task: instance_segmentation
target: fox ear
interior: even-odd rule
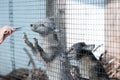
[[[95,45],[93,44],[89,45],[87,45],[82,48],[82,50],[86,50],[91,51],[95,48]]]

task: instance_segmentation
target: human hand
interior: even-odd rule
[[[12,34],[12,33],[15,29],[13,27],[9,26],[2,26],[4,27],[0,28],[0,44],[4,41],[6,37]]]

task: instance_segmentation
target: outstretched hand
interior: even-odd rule
[[[6,38],[6,37],[12,34],[13,31],[14,33],[14,28],[10,26],[4,26],[0,28],[0,45]]]

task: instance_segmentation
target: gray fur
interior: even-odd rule
[[[34,54],[39,53],[41,57],[45,63],[46,66],[47,64],[47,74],[49,78],[49,80],[71,80],[69,79],[63,79],[62,75],[66,74],[67,73],[63,73],[63,66],[62,62],[60,58],[61,53],[63,53],[63,49],[62,49],[60,41],[59,42],[55,27],[54,19],[52,18],[47,18],[42,20],[41,20],[38,22],[34,24],[32,24],[30,25],[32,30],[33,31],[39,34],[40,36],[40,43],[38,46],[38,42],[36,38],[34,38],[34,44],[32,44],[27,38],[25,34],[24,36],[24,40],[27,45],[32,49],[32,51]]]
[[[36,32],[40,34],[41,37],[42,35],[42,38],[45,37],[43,38],[48,37],[49,33],[50,34],[54,35],[52,34],[55,30],[55,26],[54,19],[52,18],[44,18],[46,19],[42,19],[38,22],[30,25],[32,30],[32,31]]]
[[[81,77],[86,78],[92,80],[109,80],[108,76],[105,70],[102,65],[95,57],[92,52],[93,48],[94,50],[94,45],[86,45],[85,43],[82,42],[74,44],[68,52],[69,52],[69,55],[73,54],[75,55],[71,57],[75,57],[73,58],[76,59],[78,62],[79,71],[81,75]]]

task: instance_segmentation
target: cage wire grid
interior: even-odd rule
[[[109,80],[113,79],[116,80],[120,80],[120,73],[119,69],[120,67],[119,63],[120,57],[119,51],[120,50],[119,39],[119,10],[120,0],[0,0],[0,26],[10,25],[15,28],[18,27],[22,27],[22,29],[13,33],[0,45],[0,80],[9,80],[13,79],[18,80]],[[41,25],[45,27],[44,31],[48,28],[48,23],[50,27],[47,31],[53,31],[47,35],[47,41],[39,32],[39,34],[30,28],[32,28]],[[25,32],[29,41],[31,42],[32,46],[28,46],[28,45],[25,41],[25,36],[24,32]],[[39,42],[36,48],[35,37]],[[56,30],[51,29],[55,25]],[[41,48],[42,48],[44,52],[42,52]],[[52,57],[48,57],[52,54]],[[43,34],[45,34],[46,36],[47,32]],[[40,28],[41,30],[44,28]],[[38,45],[42,47],[38,47]],[[50,49],[47,47],[51,47]],[[41,45],[44,44],[44,46]]]

